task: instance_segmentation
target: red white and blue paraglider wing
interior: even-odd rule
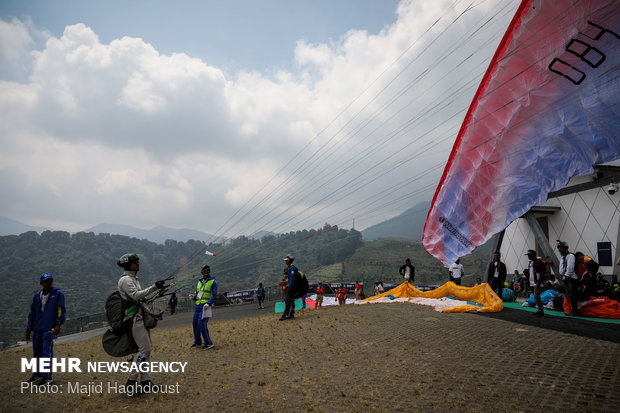
[[[423,241],[426,250],[445,264],[450,264],[486,241],[534,206],[545,202],[549,192],[565,187],[570,177],[591,174],[594,165],[620,158],[620,0],[523,0],[488,68],[464,120],[435,194],[425,225]]]

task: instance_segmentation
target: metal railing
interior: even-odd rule
[[[60,336],[77,333],[109,326],[104,312],[100,313],[93,314],[72,318],[67,318],[61,330]],[[177,304],[175,309],[175,313],[191,312],[194,311],[194,301],[187,297],[177,293]],[[157,314],[162,312],[170,314],[169,295],[156,300],[149,304],[152,313]],[[279,285],[266,287],[266,301],[276,301],[281,300],[281,290]],[[225,305],[244,305],[242,304],[234,304],[230,303]]]

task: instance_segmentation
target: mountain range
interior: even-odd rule
[[[85,229],[79,232],[92,232],[96,234],[105,233],[116,235],[122,235],[140,239],[144,239],[161,244],[169,239],[181,242],[185,242],[192,239],[207,242],[221,242],[222,238],[215,237],[211,234],[191,229],[180,228],[182,229],[159,226],[146,230],[127,225],[102,223],[90,228]],[[33,231],[40,233],[48,230],[55,231],[51,228],[31,226],[5,217],[0,217],[0,236],[13,235],[18,235],[26,232]]]
[[[400,238],[421,242],[425,219],[431,203],[427,201],[416,205],[397,216],[361,231],[363,238],[367,240],[373,240],[385,238]],[[168,239],[184,242],[192,239],[207,242],[220,242],[224,239],[202,231],[184,228],[173,228],[162,226],[157,226],[151,229],[142,229],[127,225],[102,223],[86,229],[80,232],[106,233],[117,235],[123,235],[140,239],[146,239],[150,241],[162,244]],[[9,235],[17,235],[30,231],[42,232],[53,229],[48,228],[31,226],[5,217],[0,217],[0,236]],[[248,238],[259,239],[268,235],[279,235],[268,231],[261,231]]]
[[[429,201],[425,201],[417,204],[399,215],[390,219],[361,231],[363,239],[368,241],[391,238],[398,238],[420,242],[422,241],[425,222],[431,205]],[[477,247],[474,253],[484,257],[490,256],[496,238],[496,234],[485,243]]]
[[[364,240],[373,240],[385,238],[401,238],[416,241],[421,241],[425,222],[430,206],[430,201],[424,201],[413,206],[397,216],[380,223],[367,228],[361,231]]]
[[[50,228],[42,227],[31,226],[8,218],[0,216],[0,236],[13,235],[18,235],[30,231],[35,231],[40,233],[46,230],[51,230]]]
[[[83,232],[92,232],[96,234],[103,233],[123,235],[140,239],[144,239],[161,244],[168,240],[173,240],[181,242],[185,242],[192,239],[197,241],[212,242],[222,241],[211,234],[196,230],[183,228],[179,229],[162,226],[157,226],[151,229],[146,230],[126,225],[102,223],[87,229]]]

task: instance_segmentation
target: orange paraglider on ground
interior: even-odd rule
[[[360,304],[394,302],[404,302],[427,305],[433,306],[437,311],[448,312],[498,312],[503,310],[503,302],[491,289],[487,283],[478,286],[470,287],[459,286],[452,282],[448,282],[433,290],[427,291],[423,291],[419,290],[408,282],[404,282],[398,286],[381,294],[360,301],[356,301],[356,304]]]

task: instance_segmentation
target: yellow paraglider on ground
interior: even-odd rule
[[[404,302],[428,305],[433,306],[437,311],[448,312],[498,312],[503,310],[503,301],[495,294],[487,283],[478,286],[468,287],[459,286],[452,282],[448,282],[433,290],[427,291],[420,291],[408,282],[404,282],[398,286],[381,294],[356,302],[358,304],[384,303],[387,302]]]

